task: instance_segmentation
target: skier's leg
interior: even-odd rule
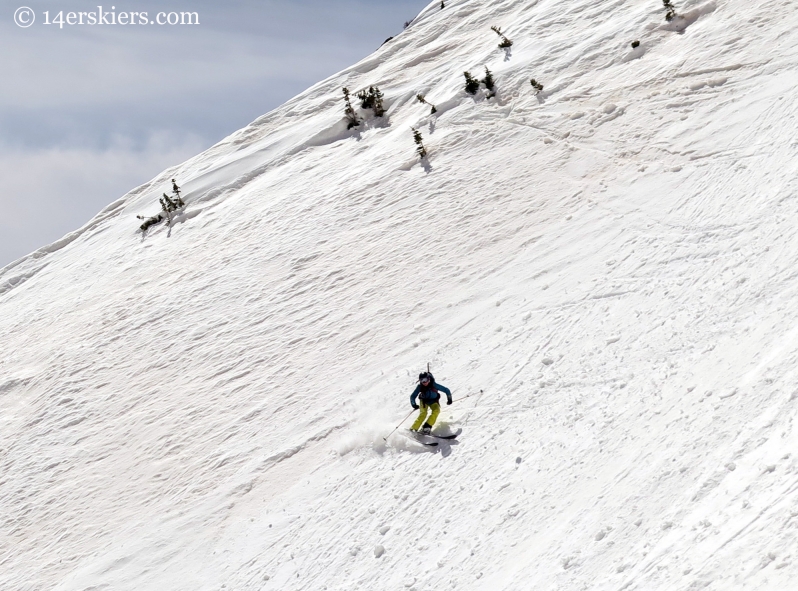
[[[416,420],[411,427],[411,430],[418,431],[427,415],[427,405],[420,401],[419,408],[420,406],[419,414]]]
[[[431,427],[434,425],[440,412],[440,403],[433,403],[429,408],[431,409],[431,413],[426,423],[428,425]]]

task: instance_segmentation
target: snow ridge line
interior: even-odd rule
[[[260,461],[256,470],[261,473],[267,471],[275,465],[296,455],[305,449],[312,443],[317,443],[322,441],[334,433],[346,427],[350,423],[342,423],[322,430],[310,437],[302,443],[293,446],[280,452],[278,452]]]

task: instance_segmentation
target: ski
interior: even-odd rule
[[[424,445],[432,447],[437,446],[438,442],[433,439],[452,440],[459,436],[462,432],[462,429],[458,429],[458,431],[452,434],[444,435],[437,435],[432,433],[428,434],[424,434],[419,432],[414,432],[410,430],[404,432],[404,434],[416,441]]]
[[[438,441],[426,441],[421,438],[428,437],[420,433],[414,432],[409,430],[407,431],[402,431],[401,433],[410,439],[423,445],[430,447],[434,447],[438,446]]]
[[[462,429],[458,429],[456,433],[451,434],[447,435],[437,435],[433,433],[428,434],[427,436],[436,438],[441,439],[451,440],[456,438],[462,433]]]

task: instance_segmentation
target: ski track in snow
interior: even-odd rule
[[[798,341],[796,199],[796,15],[791,2],[685,1],[676,7],[684,19],[667,25],[659,2],[567,0],[450,0],[443,11],[435,1],[402,33],[363,61],[317,85],[208,150],[114,202],[84,227],[0,271],[0,589],[18,591],[167,590],[538,589],[580,590],[787,590],[795,586],[798,519],[797,407]],[[416,374],[427,364],[456,399],[441,412],[442,427],[464,427],[460,437],[430,450],[398,434],[383,440],[406,414]],[[349,132],[343,122],[342,86],[359,89],[376,83],[386,95],[387,116]],[[172,176],[183,186],[187,208],[172,226],[139,233],[135,214],[153,214]],[[464,94],[462,71],[481,75],[490,66],[499,87],[495,99]],[[421,130],[429,155],[426,168],[414,157],[411,126]],[[499,50],[493,24],[515,41],[510,53]],[[439,108],[436,117],[414,99],[419,92]],[[528,83],[533,76],[545,85],[537,97]]]

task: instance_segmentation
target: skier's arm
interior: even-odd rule
[[[411,395],[410,399],[411,405],[414,409],[418,407],[416,400],[420,392],[420,386],[416,386],[416,387],[412,394]]]
[[[436,389],[446,394],[447,398],[447,404],[452,404],[452,395],[450,390],[446,387],[438,383],[436,383]]]

